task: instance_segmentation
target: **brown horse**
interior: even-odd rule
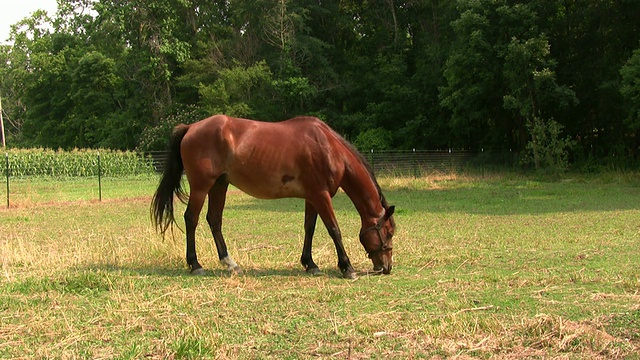
[[[388,205],[368,164],[355,148],[318,118],[300,117],[276,123],[262,122],[216,115],[193,124],[175,126],[170,141],[170,153],[160,183],[152,201],[152,216],[157,228],[164,234],[170,225],[175,222],[173,200],[174,192],[187,206],[184,216],[186,227],[186,259],[192,273],[197,274],[204,272],[196,257],[195,231],[205,199],[208,195],[208,210],[206,218],[214,238],[220,261],[231,271],[239,272],[240,268],[230,257],[221,231],[222,217],[228,185],[232,184],[244,192],[257,198],[268,199],[292,197],[305,199],[304,241],[301,262],[307,272],[314,274],[320,272],[311,255],[312,242],[318,214],[325,225],[336,247],[339,268],[345,278],[354,278],[356,274],[346,253],[332,204],[332,198],[340,187],[349,196],[361,218],[360,241],[373,263],[374,271],[389,274],[392,268],[392,237],[396,227],[393,218],[394,207]],[[181,182],[183,170],[189,182],[190,193],[187,198]]]

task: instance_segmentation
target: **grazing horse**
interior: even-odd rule
[[[203,271],[197,259],[195,244],[195,232],[205,200],[208,194],[208,210],[206,218],[214,239],[220,260],[231,271],[240,272],[240,268],[229,255],[221,230],[223,210],[229,183],[255,198],[268,199],[291,197],[305,199],[304,244],[300,261],[307,272],[314,274],[320,272],[312,257],[312,240],[319,215],[335,245],[339,268],[345,278],[355,278],[356,274],[346,253],[332,204],[332,198],[340,187],[349,196],[361,218],[360,241],[372,262],[374,271],[389,274],[392,268],[392,239],[395,229],[393,217],[394,206],[389,206],[367,162],[356,149],[321,120],[311,117],[300,117],[276,123],[263,122],[216,115],[190,125],[179,125],[174,128],[170,141],[170,153],[161,179],[152,201],[152,216],[157,228],[164,234],[170,225],[175,222],[173,200],[174,194],[187,205],[184,217],[186,228],[186,259],[192,273],[200,275]],[[188,197],[182,186],[183,170],[186,175],[190,190]]]

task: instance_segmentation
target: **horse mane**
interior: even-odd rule
[[[338,133],[335,130],[331,129],[332,132],[351,153],[362,163],[366,170],[371,180],[375,186],[384,209],[386,210],[389,206],[383,194],[380,186],[376,178],[372,167],[368,161],[365,157],[352,143],[348,141],[342,136]]]

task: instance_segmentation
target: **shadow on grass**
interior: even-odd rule
[[[306,273],[300,266],[300,269],[288,268],[271,269],[255,268],[243,268],[241,274],[232,273],[222,268],[205,269],[203,274],[197,275],[193,275],[185,268],[177,268],[146,266],[126,266],[107,264],[96,264],[77,268],[77,270],[82,271],[100,272],[115,273],[136,276],[165,277],[203,278],[212,277],[216,278],[247,277],[257,278],[270,277],[341,277],[340,273],[336,270],[326,270],[318,275],[313,275]]]

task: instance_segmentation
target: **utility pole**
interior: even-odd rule
[[[4,150],[6,147],[5,133],[4,126],[3,117],[2,113],[3,113],[1,98],[1,94],[0,97],[0,124],[2,139],[2,146]]]

